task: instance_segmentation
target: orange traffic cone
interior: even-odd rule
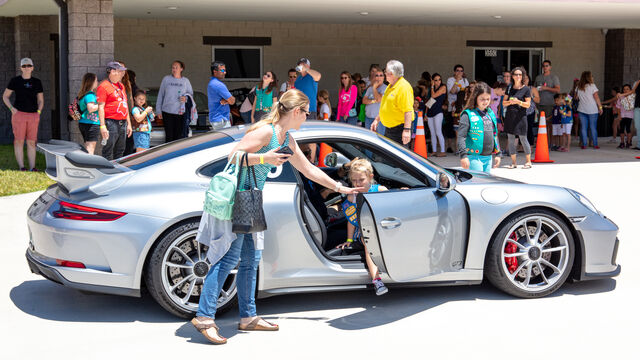
[[[554,161],[550,159],[549,154],[547,136],[547,131],[545,113],[540,111],[539,127],[536,148],[535,157],[532,161],[536,163],[553,163]]]
[[[427,158],[427,149],[425,133],[424,128],[423,113],[419,111],[417,121],[417,127],[415,136],[414,143],[413,151],[417,154]]]
[[[325,121],[329,121],[329,115],[328,113],[324,113],[323,120]]]
[[[320,145],[320,149],[318,157],[318,167],[326,167],[324,160],[327,155],[332,152],[332,148],[325,143],[321,143]]]

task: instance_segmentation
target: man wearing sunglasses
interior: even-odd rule
[[[295,88],[301,91],[310,99],[309,110],[310,115],[306,117],[309,120],[317,120],[317,105],[318,83],[321,77],[321,73],[310,68],[310,61],[306,58],[300,58],[296,64],[296,70],[301,74],[296,80],[294,84]]]
[[[288,90],[296,88],[295,87],[295,82],[297,78],[297,74],[296,70],[292,68],[288,70],[288,76],[287,80],[283,82],[280,88],[280,95],[281,95]]]
[[[555,75],[551,73],[551,64],[550,60],[544,60],[542,65],[543,73],[536,76],[535,83],[540,95],[540,101],[538,105],[539,110],[544,112],[548,120],[551,116],[555,102],[554,98],[555,94],[559,94],[561,90],[559,78]],[[548,127],[548,133],[549,139],[548,144],[551,145],[552,131],[552,127]]]
[[[214,61],[211,66],[212,77],[207,87],[209,114],[209,119],[214,130],[230,127],[231,126],[230,121],[230,105],[235,104],[235,97],[231,95],[227,87],[222,81],[226,75],[226,65],[220,61]]]
[[[43,89],[41,81],[31,76],[34,68],[33,61],[29,58],[23,58],[20,62],[22,74],[11,79],[3,95],[4,104],[8,107],[12,114],[11,120],[14,137],[14,153],[19,168],[23,171],[27,170],[24,165],[24,142],[27,141],[27,154],[30,171],[38,171],[35,167],[37,134],[40,117],[44,104]],[[15,97],[14,104],[11,104],[10,97],[15,91]]]

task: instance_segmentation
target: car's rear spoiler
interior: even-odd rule
[[[88,154],[82,146],[74,142],[59,140],[52,140],[47,144],[38,144],[38,148],[44,152],[46,160],[46,167],[45,172],[50,178],[63,186],[69,194],[85,191],[90,189],[97,193],[113,188],[113,186],[103,186],[104,181],[116,174],[127,172],[127,168],[118,165],[109,161],[103,157],[96,155]],[[122,183],[121,181],[116,181],[118,185]],[[101,186],[95,186],[101,182]]]

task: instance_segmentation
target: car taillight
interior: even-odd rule
[[[86,268],[84,264],[80,262],[70,261],[66,260],[56,259],[56,261],[57,265],[65,267],[78,268],[82,268],[82,269]]]
[[[60,201],[58,210],[53,212],[54,217],[74,220],[95,221],[114,221],[125,215],[127,213],[108,210],[93,208],[70,203],[64,201]]]

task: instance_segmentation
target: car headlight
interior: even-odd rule
[[[567,191],[577,200],[590,210],[595,213],[601,215],[599,211],[596,208],[591,201],[588,200],[585,196],[578,192],[574,190],[566,188]]]

